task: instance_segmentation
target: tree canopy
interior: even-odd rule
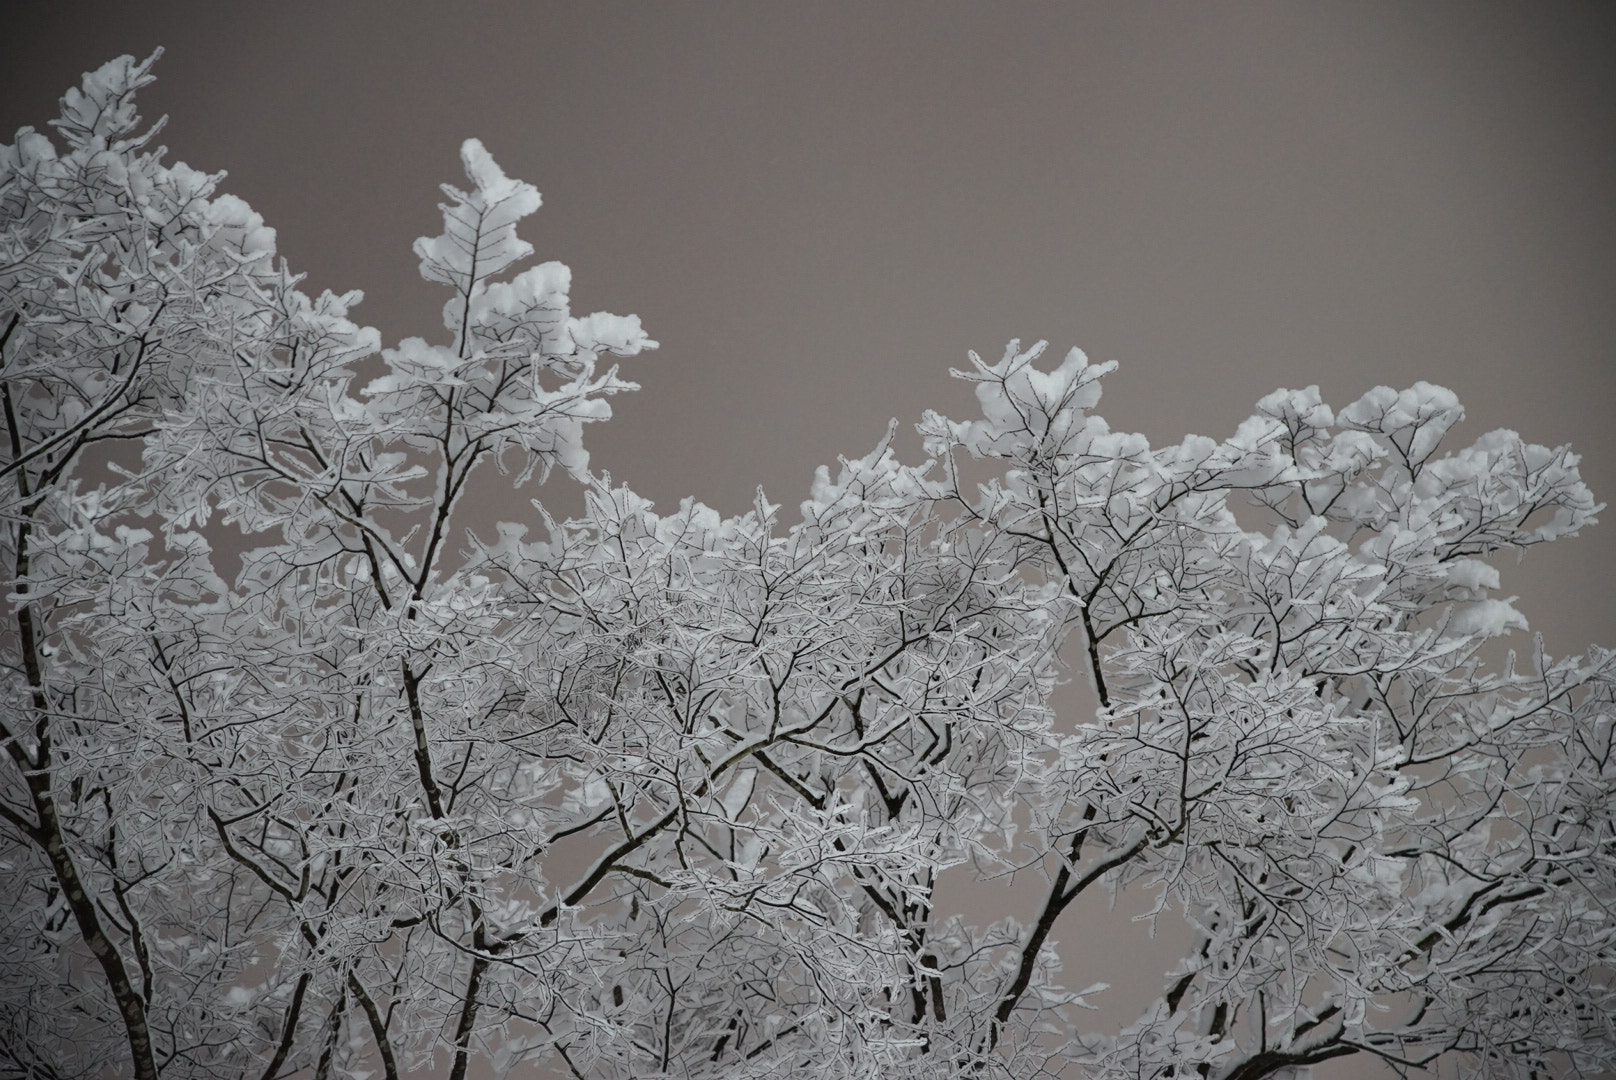
[[[206,173],[168,163],[132,104],[155,58],[113,60],[64,96],[54,138],[28,128],[0,150],[0,550],[8,596],[0,645],[0,1076],[291,1077],[466,1075],[471,1061],[585,1077],[1267,1077],[1348,1054],[1406,1069],[1451,1057],[1486,1077],[1566,1075],[1616,1067],[1616,655],[1507,654],[1494,639],[1526,628],[1488,559],[1573,535],[1599,511],[1572,454],[1499,430],[1450,448],[1460,402],[1442,387],[1378,388],[1335,410],[1310,389],[1274,391],[1231,436],[1153,447],[1095,413],[1108,365],[1011,344],[997,361],[969,358],[979,417],[923,416],[924,461],[904,464],[888,443],[819,473],[795,515],[766,500],[730,519],[690,500],[668,514],[591,472],[583,435],[632,384],[601,359],[654,349],[635,316],[571,314],[565,265],[533,264],[516,227],[541,201],[473,139],[461,148],[468,188],[444,187],[444,233],[416,242],[422,276],[448,287],[441,344],[411,337],[390,348],[349,318],[360,294],[306,296],[260,217]],[[1055,948],[1077,896],[1143,889],[1197,932],[1152,1004],[1119,1031],[1085,1026],[1083,1010],[1105,987],[1069,985]],[[471,479],[492,472],[527,493],[557,470],[588,493],[583,514],[557,522],[530,493],[491,535],[465,527]],[[943,871],[1015,880],[1042,897],[1031,921],[940,912],[935,895]],[[1098,706],[1090,715],[1057,715],[1050,694],[1066,678],[1087,680]]]

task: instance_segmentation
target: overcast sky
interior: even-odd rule
[[[106,4],[8,4],[0,131],[44,123],[80,72],[118,54],[168,50],[142,100],[148,118],[168,113],[170,157],[217,171],[279,230],[281,251],[314,287],[367,292],[357,316],[394,339],[437,334],[442,295],[418,278],[411,240],[439,230],[437,183],[459,181],[458,144],[477,135],[509,173],[538,185],[546,205],[524,230],[541,257],[573,266],[575,309],[639,313],[663,349],[624,366],[644,391],[617,401],[618,420],[590,434],[595,463],[670,509],[683,494],[738,513],[761,483],[775,502],[799,502],[816,465],[868,452],[895,416],[906,431],[926,406],[963,414],[970,396],[946,375],[973,348],[994,359],[1013,336],[1120,362],[1100,409],[1114,425],[1173,442],[1187,432],[1226,436],[1269,389],[1317,383],[1338,408],[1378,383],[1440,382],[1458,392],[1470,415],[1460,440],[1505,425],[1538,442],[1575,444],[1598,496],[1616,496],[1616,201],[1616,6],[1545,3],[911,4]],[[1505,587],[1557,654],[1616,641],[1616,510],[1609,524],[1505,571]]]

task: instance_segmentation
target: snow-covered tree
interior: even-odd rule
[[[1107,368],[1074,351],[1051,368],[1013,343],[995,364],[971,356],[979,418],[923,417],[926,461],[904,465],[888,445],[821,472],[794,518],[764,499],[735,519],[688,501],[669,515],[591,473],[581,434],[629,384],[600,359],[654,348],[634,316],[570,314],[568,268],[549,262],[511,273],[532,251],[515,233],[540,197],[466,142],[467,191],[445,186],[444,233],[416,244],[424,277],[449,287],[442,344],[410,338],[389,349],[347,317],[359,295],[308,297],[275,254],[273,230],[213,177],[164,160],[131,103],[153,63],[122,57],[67,94],[53,139],[27,128],[0,151],[0,549],[6,586],[0,776],[0,1077],[463,1077],[475,1056],[519,1076],[538,1066],[581,1077],[1268,1077],[1351,1053],[1405,1068],[1453,1056],[1478,1076],[1546,1076],[1616,1067],[1616,656],[1506,656],[1490,641],[1523,625],[1488,558],[1574,534],[1598,511],[1571,454],[1498,430],[1457,451],[1442,442],[1463,412],[1446,389],[1377,389],[1334,411],[1312,389],[1271,393],[1232,437],[1154,448],[1094,414]],[[1146,888],[1199,932],[1152,1006],[1122,1030],[1093,1031],[1057,963],[1063,914],[1086,889]],[[588,491],[583,516],[557,523],[537,501],[490,537],[465,528],[471,478],[494,471],[518,491],[556,468]],[[1043,899],[1031,923],[938,913],[940,873],[1033,880]],[[1098,700],[1092,715],[1056,715],[1050,693],[1075,670]]]

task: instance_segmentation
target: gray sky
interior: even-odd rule
[[[168,47],[142,111],[170,115],[170,157],[216,171],[279,230],[282,251],[315,288],[366,290],[358,315],[387,339],[436,333],[442,294],[418,278],[410,241],[438,229],[436,183],[459,182],[458,143],[477,135],[509,173],[538,185],[546,205],[524,230],[539,255],[574,267],[574,309],[639,313],[664,348],[624,367],[642,386],[590,440],[595,462],[668,508],[685,494],[738,513],[758,484],[789,507],[803,496],[814,466],[869,451],[894,415],[908,428],[926,406],[965,414],[970,395],[946,376],[971,347],[994,359],[1011,336],[1121,362],[1100,409],[1114,425],[1173,442],[1188,431],[1223,437],[1274,387],[1318,384],[1338,408],[1377,383],[1439,382],[1456,390],[1470,413],[1459,440],[1505,425],[1535,441],[1578,446],[1596,495],[1616,496],[1613,348],[1616,337],[1616,7],[1541,2],[1149,4],[780,3],[178,4],[9,4],[0,90],[0,132],[45,122],[78,73],[116,55]],[[1616,641],[1616,521],[1505,570],[1504,584],[1556,654]]]
[[[913,4],[45,4],[10,8],[0,132],[45,121],[78,73],[120,53],[168,47],[143,111],[170,115],[171,157],[232,174],[226,184],[278,227],[282,251],[316,288],[366,290],[358,315],[390,339],[434,332],[442,297],[417,275],[410,241],[438,229],[436,184],[460,179],[458,143],[479,136],[509,173],[537,184],[547,204],[525,228],[539,254],[573,266],[575,307],[640,313],[663,350],[624,367],[645,389],[617,402],[618,421],[591,433],[596,464],[667,506],[686,494],[737,513],[759,483],[789,507],[803,496],[814,465],[868,452],[895,415],[906,432],[924,407],[965,412],[967,391],[946,376],[970,347],[994,358],[1012,336],[1119,362],[1101,409],[1112,423],[1176,442],[1186,431],[1225,436],[1269,389],[1317,383],[1338,408],[1377,383],[1441,382],[1457,391],[1471,415],[1459,437],[1506,425],[1539,442],[1576,444],[1597,494],[1616,494],[1612,342],[1616,342],[1616,91],[1610,72],[1616,9],[1547,3],[967,4]],[[1507,572],[1506,585],[1558,653],[1616,639],[1608,568],[1616,564],[1616,527],[1606,526]]]

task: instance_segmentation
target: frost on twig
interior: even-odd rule
[[[540,201],[473,140],[462,149],[469,190],[445,187],[444,233],[416,244],[424,277],[449,287],[442,341],[382,342],[348,318],[359,294],[307,296],[275,257],[274,232],[212,177],[163,159],[132,107],[152,62],[120,58],[68,94],[53,139],[27,129],[0,151],[0,554],[8,597],[0,640],[0,1075],[261,1078],[467,1073],[473,1058],[585,1077],[1279,1077],[1333,1057],[1375,1058],[1405,1071],[1450,1056],[1472,1075],[1524,1077],[1613,1068],[1616,657],[1524,655],[1490,666],[1488,641],[1527,630],[1490,558],[1576,534],[1598,511],[1571,454],[1500,431],[1453,449],[1459,401],[1439,387],[1377,388],[1337,411],[1313,389],[1275,391],[1229,438],[1155,447],[1096,413],[1105,372],[1078,351],[1040,367],[1043,344],[970,365],[981,416],[921,419],[927,459],[906,465],[889,444],[820,471],[795,517],[765,499],[733,519],[690,500],[667,513],[590,472],[583,434],[631,384],[599,360],[654,348],[634,316],[571,314],[566,266],[537,263],[516,228]],[[1196,945],[1164,973],[1161,996],[1121,1030],[1098,1030],[1058,958],[1081,894],[1146,886],[1196,929]],[[495,469],[517,486],[558,466],[588,493],[579,519],[503,523],[492,538],[467,535],[460,505],[474,478]],[[941,913],[940,873],[1037,880],[1029,921]],[[1050,693],[1066,678],[1091,681],[1099,711],[1055,717]],[[214,544],[235,532],[240,568],[214,565]],[[964,455],[992,479],[968,491],[959,478]]]

